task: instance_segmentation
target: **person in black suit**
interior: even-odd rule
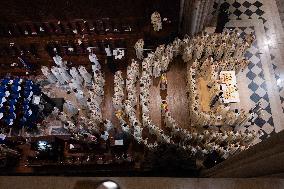
[[[229,10],[229,5],[225,3],[224,3],[220,6],[217,22],[217,26],[215,32],[218,33],[222,33],[224,28],[226,24],[229,20],[229,16],[230,14],[228,8]]]
[[[108,44],[105,48],[105,50],[107,57],[107,64],[110,70],[114,75],[117,70],[117,67],[114,61],[113,55],[111,49],[109,45]]]

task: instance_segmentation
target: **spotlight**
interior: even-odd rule
[[[113,181],[109,180],[105,181],[104,181],[96,188],[99,189],[119,189],[119,185]]]

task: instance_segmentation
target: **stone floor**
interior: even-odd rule
[[[257,39],[245,55],[251,62],[246,70],[242,73],[238,75],[238,83],[241,94],[241,107],[247,110],[255,106],[257,102],[261,101],[264,110],[261,116],[255,120],[252,124],[247,127],[250,130],[264,131],[260,139],[264,139],[270,135],[276,132],[276,133],[284,129],[284,124],[282,124],[284,120],[284,77],[284,68],[283,55],[280,53],[284,51],[283,38],[284,34],[281,19],[281,11],[283,6],[279,7],[280,11],[280,15],[275,0],[222,0],[222,2],[230,5],[229,12],[230,10],[230,20],[225,27],[230,30],[237,30],[242,35],[245,33],[254,33]]]
[[[276,0],[277,5],[280,16],[280,18],[283,26],[284,20],[284,0]]]

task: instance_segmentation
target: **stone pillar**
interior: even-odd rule
[[[197,33],[196,30],[197,27],[199,23],[198,23],[201,12],[200,11],[200,7],[202,6],[201,4],[201,0],[197,0],[193,6],[194,6],[193,13],[193,14],[190,27],[191,27],[190,29],[190,33],[188,34],[192,35],[196,33]]]
[[[211,24],[211,20],[213,19],[213,14],[212,16],[214,2],[217,0],[183,0],[185,1],[181,1],[181,8],[182,8],[180,16],[181,22],[181,32],[182,34],[186,34],[193,35],[201,31],[209,24]]]

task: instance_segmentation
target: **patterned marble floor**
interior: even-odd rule
[[[262,131],[263,135],[259,139],[262,140],[268,137],[272,134],[280,131],[284,129],[284,78],[284,67],[283,56],[281,53],[284,49],[283,38],[284,40],[284,34],[277,6],[275,0],[222,0],[221,3],[229,4],[230,20],[225,27],[229,30],[237,30],[242,36],[246,33],[254,33],[257,39],[245,55],[251,62],[246,70],[238,76],[239,87],[242,94],[241,97],[241,107],[247,110],[254,107],[260,100],[262,103],[262,107],[264,110],[261,116],[253,121],[247,129],[251,130]]]

